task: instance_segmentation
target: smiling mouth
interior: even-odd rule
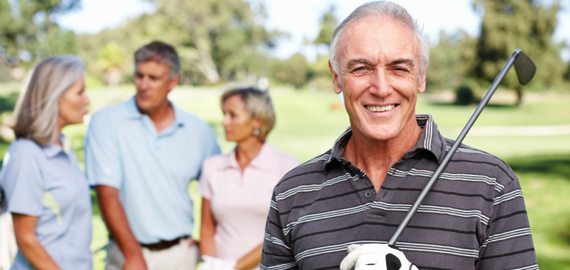
[[[380,106],[365,106],[369,111],[376,112],[380,112],[389,111],[395,108],[397,106],[393,104],[394,105]]]

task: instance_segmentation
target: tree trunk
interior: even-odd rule
[[[194,39],[200,60],[199,69],[210,83],[217,83],[220,81],[220,77],[219,73],[216,68],[216,64],[212,58],[208,44],[199,34],[193,34]]]

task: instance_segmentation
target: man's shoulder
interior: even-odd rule
[[[178,121],[191,126],[194,128],[199,127],[203,128],[212,129],[211,128],[208,122],[199,116],[180,108],[180,107],[175,106],[176,117],[178,118]]]
[[[113,119],[117,119],[120,118],[118,117],[123,115],[127,112],[128,108],[127,106],[130,101],[131,100],[127,100],[121,102],[110,105],[100,109],[93,113],[91,119],[106,118]]]
[[[460,162],[465,166],[469,166],[482,173],[490,174],[494,172],[497,175],[504,175],[508,179],[512,180],[516,179],[515,174],[505,161],[498,157],[488,152],[462,143],[451,159],[455,162]],[[453,140],[447,139],[447,150],[448,152],[454,142]]]
[[[323,182],[325,178],[324,175],[326,174],[325,165],[329,159],[331,154],[330,150],[309,160],[304,163],[297,166],[284,175],[276,186],[277,190],[285,190],[301,185],[311,184],[315,184]]]

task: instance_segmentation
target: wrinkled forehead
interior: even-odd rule
[[[352,22],[340,33],[337,50],[337,56],[340,62],[347,60],[348,55],[365,51],[386,50],[403,53],[407,52],[413,55],[415,60],[419,61],[419,47],[414,35],[414,30],[405,24],[391,17],[384,17],[380,18],[371,16],[367,16],[356,20]]]

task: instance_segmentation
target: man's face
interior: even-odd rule
[[[345,29],[339,38],[337,55],[338,63],[338,75],[330,67],[333,78],[333,86],[336,93],[343,93],[346,110],[349,116],[354,135],[377,141],[388,141],[395,138],[415,125],[415,108],[417,97],[417,93],[425,91],[425,73],[420,73],[419,49],[414,38],[412,31],[400,23],[388,18],[380,19],[367,17],[353,22]]]
[[[152,114],[159,108],[168,104],[167,95],[178,83],[179,79],[178,75],[172,78],[169,77],[169,67],[164,63],[152,61],[146,61],[138,64],[135,71],[135,83],[137,91],[135,98],[139,111],[144,114]]]

